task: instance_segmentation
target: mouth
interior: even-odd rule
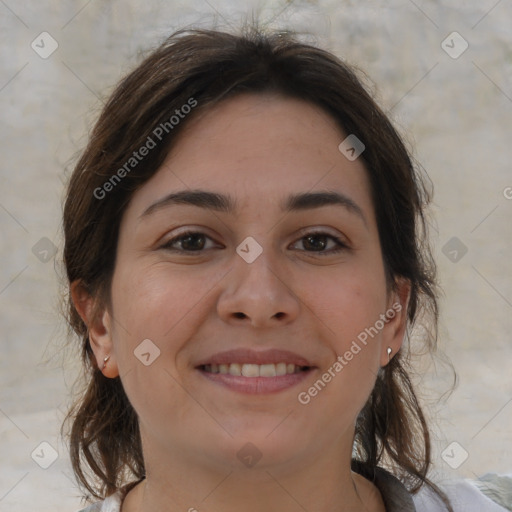
[[[271,350],[263,352],[258,352],[246,350],[234,350],[218,354],[196,367],[203,377],[214,383],[219,384],[236,392],[251,394],[261,394],[274,393],[285,390],[297,385],[310,375],[315,368],[305,359],[288,351]]]
[[[238,376],[249,378],[255,378],[259,377],[266,378],[270,378],[278,376],[290,375],[309,370],[310,366],[300,366],[290,363],[281,362],[276,364],[271,363],[262,365],[253,363],[249,363],[241,364],[237,363],[223,364],[214,364],[202,365],[198,368],[206,373]]]

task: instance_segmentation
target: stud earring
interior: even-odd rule
[[[110,355],[109,355],[105,357],[103,361],[103,365],[102,370],[104,370],[106,368],[108,360],[110,359]]]
[[[392,351],[391,347],[389,347],[387,348],[388,360],[388,364],[390,361],[390,356],[392,352]]]

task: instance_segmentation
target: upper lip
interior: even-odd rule
[[[312,366],[312,363],[305,358],[290,351],[277,349],[269,349],[261,351],[257,351],[250,349],[245,349],[239,348],[218,353],[207,358],[201,362],[196,366],[201,366],[215,364],[229,364],[233,363],[244,364],[274,364],[281,363],[294,364],[297,366]]]

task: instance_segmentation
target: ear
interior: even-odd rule
[[[398,278],[396,282],[395,289],[390,294],[388,304],[388,308],[385,314],[388,319],[383,330],[380,364],[382,368],[387,365],[389,361],[401,348],[405,334],[407,325],[407,314],[411,288],[410,281],[404,278]],[[388,349],[391,349],[388,360]]]
[[[94,354],[96,365],[106,378],[116,378],[119,374],[116,359],[113,351],[112,332],[112,320],[107,308],[103,306],[99,307],[97,300],[88,291],[81,281],[77,280],[71,284],[71,296],[75,308],[87,327],[90,346]]]

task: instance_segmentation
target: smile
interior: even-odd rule
[[[289,389],[300,384],[318,368],[305,357],[290,351],[279,349],[270,349],[259,351],[247,348],[239,348],[214,354],[206,357],[202,360],[197,361],[195,368],[203,378],[207,378],[209,383],[213,383],[235,392],[253,395],[275,393]]]
[[[237,376],[249,378],[263,377],[268,378],[290,374],[295,374],[308,369],[310,367],[304,366],[300,366],[290,363],[281,362],[276,364],[255,364],[251,363],[247,364],[232,363],[228,364],[212,364],[204,365],[200,368],[209,373]]]

